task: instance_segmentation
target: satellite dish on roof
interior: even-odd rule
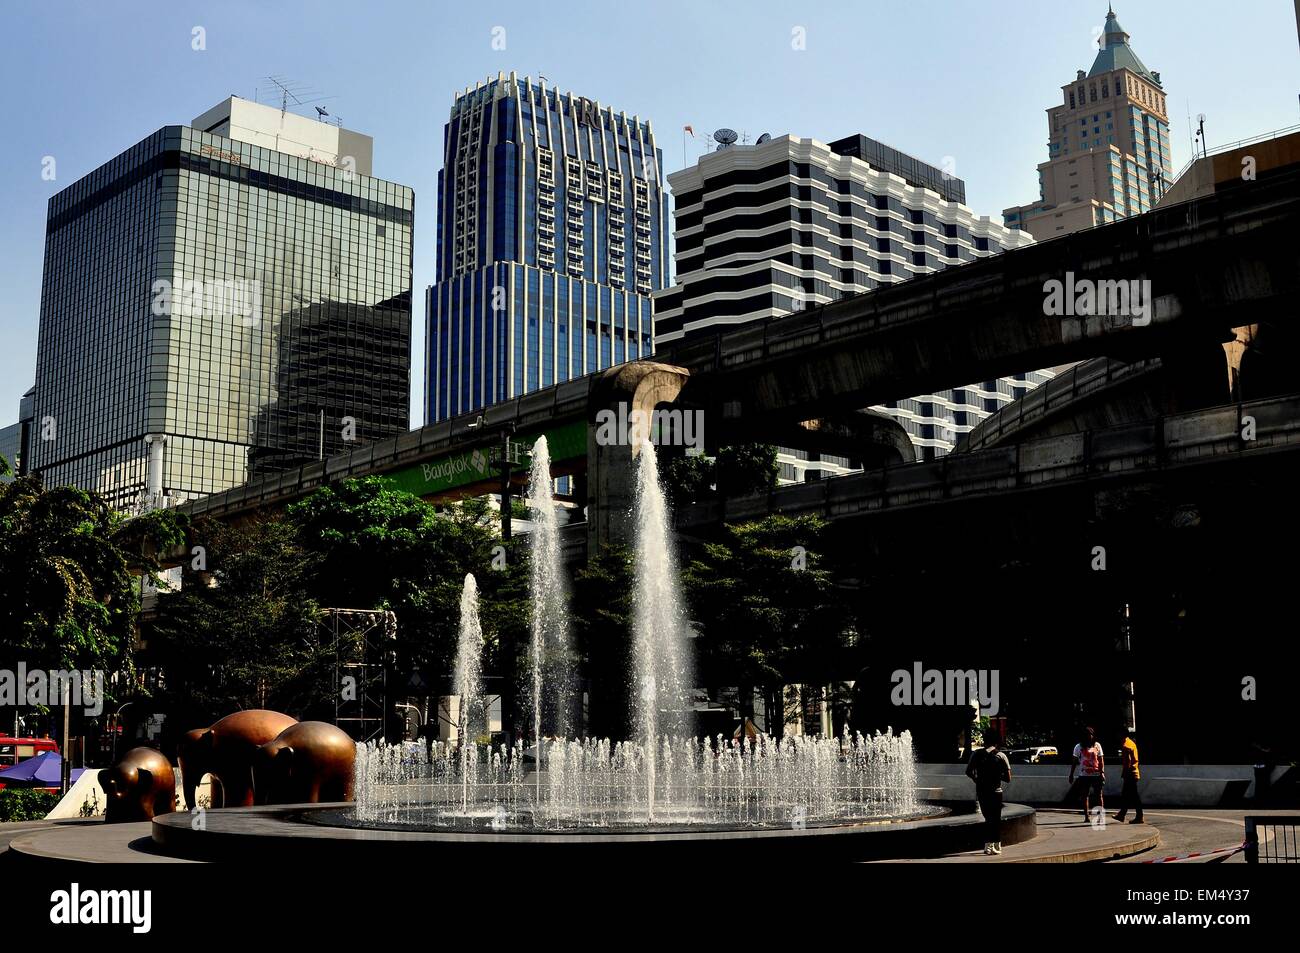
[[[765,143],[771,140],[771,134],[764,132],[766,133],[761,134],[756,141],[756,145]]]
[[[719,129],[714,132],[713,137],[720,145],[720,147],[726,147],[735,143],[738,139],[738,134],[733,130],[725,127]]]

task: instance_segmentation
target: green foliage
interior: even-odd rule
[[[590,712],[591,732],[595,737],[630,738],[626,701],[632,670],[632,619],[634,580],[631,550],[622,546],[606,546],[591,557],[586,566],[575,572],[572,597],[572,636],[590,685]]]
[[[725,497],[745,496],[767,491],[776,485],[779,469],[776,447],[767,444],[751,443],[742,445],[721,448],[718,454],[716,466],[716,481],[718,493]]]
[[[0,485],[0,664],[12,668],[20,658],[33,668],[95,668],[113,671],[124,665],[130,652],[138,606],[135,577],[131,569],[132,557],[118,534],[122,524],[99,495],[71,487],[45,489],[37,477],[25,476]]]
[[[322,489],[289,509],[290,519],[299,527],[302,544],[320,557],[312,591],[323,604],[353,608],[382,608],[396,611],[398,622],[398,670],[424,673],[428,681],[449,677],[455,650],[461,593],[466,573],[475,574],[486,604],[500,594],[507,604],[488,614],[495,626],[517,625],[518,606],[523,603],[521,559],[509,551],[503,569],[493,569],[493,548],[500,544],[495,519],[481,499],[438,508],[411,494],[392,489],[380,478],[365,478]]]
[[[13,469],[8,460],[0,453],[0,477],[9,476],[13,475]]]
[[[202,540],[212,578],[186,564],[180,591],[160,594],[156,618],[149,631],[148,660],[165,671],[164,699],[179,709],[214,716],[236,709],[265,707],[301,713],[323,705],[331,684],[332,646],[322,645],[315,626],[320,607],[307,590],[319,558],[299,545],[296,527],[284,519],[270,519],[235,525],[205,522],[196,528],[196,538]]]
[[[176,688],[175,704],[216,715],[241,707],[271,707],[294,713],[331,709],[333,646],[324,643],[315,623],[324,608],[393,610],[397,619],[395,666],[401,682],[419,693],[410,677],[420,675],[429,694],[445,692],[455,652],[461,591],[466,573],[475,573],[482,598],[481,613],[487,640],[484,651],[485,670],[498,673],[509,664],[502,647],[525,645],[528,626],[527,571],[517,543],[498,552],[497,516],[481,498],[439,508],[411,494],[393,489],[382,478],[367,478],[324,487],[289,508],[284,517],[236,527],[212,523],[195,528],[195,540],[206,547],[207,574],[188,567],[181,592],[161,596],[149,643],[151,661],[165,671],[167,684]]]
[[[0,822],[13,822],[41,820],[57,805],[61,798],[60,793],[38,788],[25,788],[7,787],[0,790]]]
[[[715,496],[731,497],[744,496],[767,491],[776,485],[779,472],[776,447],[766,444],[752,443],[721,448],[715,459],[698,454],[673,457],[667,460],[663,472],[663,482],[674,506],[703,502]]]
[[[846,612],[817,550],[825,526],[819,518],[774,515],[757,522],[725,527],[723,541],[710,543],[687,565],[682,577],[699,638],[700,672],[707,684],[775,687],[794,682],[821,684],[832,680],[838,664],[850,648],[854,637]]]
[[[135,539],[140,541],[146,559],[153,559],[159,553],[173,550],[186,544],[189,538],[189,521],[187,516],[170,509],[155,509],[119,522],[118,533],[124,539]]]
[[[704,501],[712,495],[715,476],[715,464],[712,459],[701,454],[691,454],[668,458],[664,463],[662,481],[668,493],[673,507]]]

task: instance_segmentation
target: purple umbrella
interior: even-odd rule
[[[61,756],[56,752],[47,751],[0,772],[0,780],[7,785],[27,785],[35,787],[59,787],[61,782]],[[85,768],[74,768],[71,772],[70,783],[74,783]]]

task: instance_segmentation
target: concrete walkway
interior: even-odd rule
[[[1037,816],[1037,836],[1021,844],[1005,846],[1001,855],[987,856],[978,850],[931,859],[913,859],[882,861],[882,863],[1077,863],[1109,861],[1151,850],[1160,843],[1160,833],[1153,824],[1122,824],[1109,820],[1104,828],[1094,828],[1082,818],[1081,811],[1040,811]]]
[[[1040,810],[1037,815],[1037,837],[1026,843],[1006,846],[1000,856],[986,856],[977,850],[939,858],[879,861],[885,863],[1062,863],[1107,862],[1141,863],[1196,852],[1203,855],[1180,863],[1244,863],[1242,852],[1229,853],[1244,840],[1243,816],[1250,814],[1295,816],[1296,810],[1147,809],[1145,825],[1119,824],[1109,815],[1105,828],[1097,829],[1084,823],[1079,811]],[[54,822],[42,821],[0,824],[0,865],[24,857],[45,862],[70,862],[191,863],[154,852],[148,824],[106,825],[95,819]],[[5,856],[6,846],[14,852]]]
[[[101,820],[88,821],[30,822],[20,825],[3,825],[3,828],[23,826],[25,830],[11,832],[4,829],[3,834],[11,855],[6,860],[33,860],[46,863],[193,863],[188,860],[164,855],[156,851],[151,838],[151,824],[147,822],[108,825]]]
[[[1122,862],[1135,863],[1198,852],[1204,856],[1185,860],[1178,863],[1197,863],[1220,862],[1232,864],[1245,864],[1245,857],[1242,851],[1228,852],[1244,841],[1244,817],[1248,815],[1265,816],[1296,816],[1300,811],[1295,809],[1255,809],[1158,808],[1145,810],[1145,818],[1161,831],[1160,849],[1147,855],[1123,858]],[[1262,831],[1262,836],[1267,839],[1271,834]]]

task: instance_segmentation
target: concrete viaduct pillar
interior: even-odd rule
[[[639,410],[650,416],[658,405],[676,402],[690,374],[684,368],[648,361],[639,361],[610,368],[602,374],[588,410],[587,491],[588,559],[595,555],[602,545],[632,543],[631,512],[635,490],[635,459],[638,448],[632,446],[625,431],[619,428],[619,438],[612,442],[601,440],[598,422],[602,411],[611,411],[617,420],[631,420],[633,411]]]

